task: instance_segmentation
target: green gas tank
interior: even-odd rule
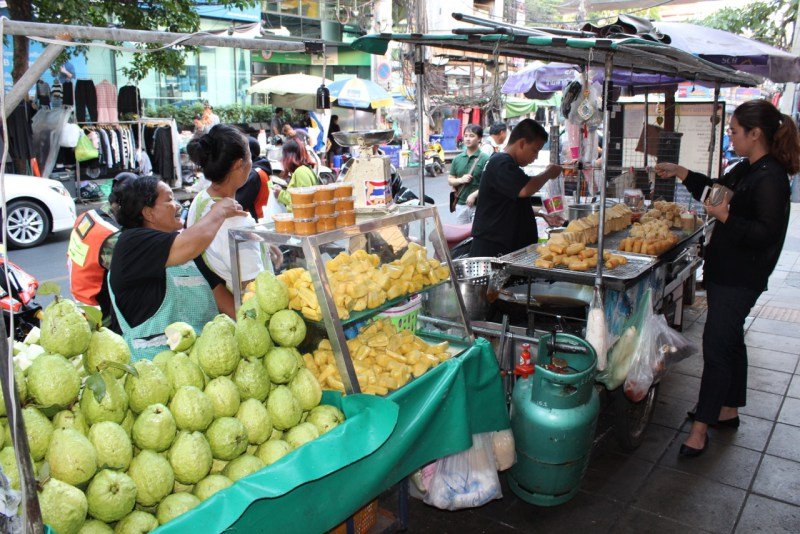
[[[588,463],[600,407],[599,396],[594,384],[596,365],[596,352],[586,341],[573,335],[557,333],[553,345],[553,336],[549,334],[540,337],[536,365],[523,371],[517,379],[513,390],[511,410],[511,426],[515,440],[517,461],[509,473],[509,484],[513,492],[526,502],[540,506],[554,506],[570,500],[577,492]]]

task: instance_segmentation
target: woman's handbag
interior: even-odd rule
[[[450,193],[449,204],[449,208],[451,213],[455,212],[457,203],[461,193],[465,187],[470,184],[460,184],[452,188]],[[468,173],[464,173],[467,174],[472,175],[477,164],[480,159],[480,153],[476,159],[473,163]]]

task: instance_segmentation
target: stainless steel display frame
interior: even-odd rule
[[[233,294],[237,312],[242,301],[242,282],[239,268],[238,243],[257,242],[277,246],[289,246],[302,249],[320,306],[324,323],[346,394],[360,393],[360,388],[346,341],[343,324],[338,315],[320,248],[338,241],[357,237],[387,228],[400,226],[420,221],[426,243],[431,242],[438,257],[447,264],[450,274],[448,282],[458,303],[460,322],[470,343],[474,342],[474,335],[465,310],[463,299],[456,286],[457,280],[436,207],[415,207],[399,206],[395,211],[388,214],[360,214],[355,225],[307,236],[276,233],[272,223],[257,224],[249,227],[229,230]],[[431,287],[426,287],[407,296],[426,293]],[[437,237],[433,240],[426,230],[431,226]],[[384,310],[376,309],[375,314]]]

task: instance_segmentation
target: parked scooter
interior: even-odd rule
[[[445,169],[445,155],[443,147],[440,142],[429,143],[424,153],[424,166],[426,174],[431,177],[435,177],[443,173]]]
[[[443,224],[442,225],[444,236],[450,251],[451,258],[452,260],[469,257],[472,245],[472,223],[459,225]]]
[[[7,259],[4,255],[0,254],[0,306],[5,324],[6,332],[13,336],[14,340],[23,341],[32,328],[39,326],[42,309],[40,305],[34,301],[39,285],[38,280],[26,272],[19,266]],[[6,263],[8,267],[8,285],[5,276],[5,267]],[[10,332],[12,315],[14,319],[14,331]]]

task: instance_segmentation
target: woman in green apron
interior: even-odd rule
[[[118,195],[117,219],[122,228],[114,253],[109,274],[109,291],[115,317],[115,329],[122,334],[132,351],[132,361],[151,357],[168,348],[164,331],[165,327],[176,321],[188,322],[199,333],[203,326],[220,312],[234,316],[233,298],[221,279],[208,269],[200,258],[226,219],[247,214],[233,199],[217,201],[207,215],[193,227],[182,232],[181,207],[174,199],[171,189],[156,177],[143,177],[125,184]]]

